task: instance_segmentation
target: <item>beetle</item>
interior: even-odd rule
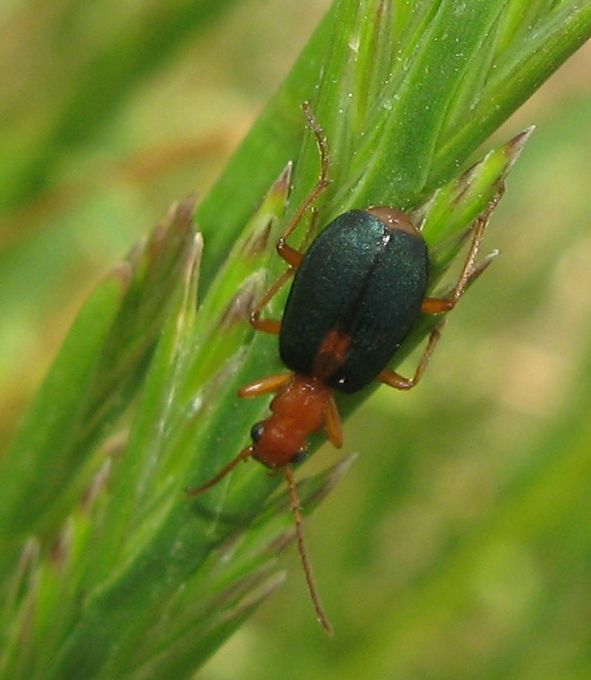
[[[397,208],[382,205],[347,211],[328,224],[304,252],[289,245],[287,240],[329,184],[329,157],[327,141],[308,104],[303,106],[308,126],[315,136],[321,163],[320,177],[291,220],[276,244],[277,253],[289,267],[263,296],[250,315],[250,323],[256,330],[279,336],[279,356],[289,372],[264,378],[240,388],[238,395],[244,398],[275,393],[270,405],[271,415],[251,428],[251,443],[205,484],[187,489],[190,495],[201,494],[216,484],[242,461],[253,457],[270,469],[282,469],[288,485],[300,556],[310,593],[319,621],[330,634],[333,630],[319,599],[303,538],[301,508],[292,466],[305,456],[309,435],[324,429],[333,446],[341,448],[343,441],[341,421],[334,397],[335,392],[355,393],[376,380],[400,390],[410,390],[419,383],[441,335],[442,322],[435,324],[412,378],[405,377],[387,367],[403,341],[422,315],[441,315],[453,309],[469,286],[487,267],[496,253],[492,253],[476,266],[476,259],[488,220],[502,193],[502,188],[473,226],[471,244],[458,280],[449,294],[443,297],[428,297],[429,257],[424,237],[407,214]],[[294,277],[281,320],[262,318],[262,310],[284,284]]]

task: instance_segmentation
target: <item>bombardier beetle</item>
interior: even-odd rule
[[[279,356],[289,372],[263,378],[239,389],[239,397],[250,397],[274,393],[269,417],[253,426],[250,432],[252,442],[205,484],[187,489],[190,495],[198,495],[215,485],[243,460],[254,458],[269,468],[283,470],[289,489],[299,551],[310,594],[320,623],[331,634],[332,628],[319,600],[303,538],[301,509],[292,467],[305,456],[309,435],[323,429],[334,446],[340,448],[343,442],[341,421],[334,397],[335,392],[355,393],[376,380],[400,390],[409,390],[419,383],[440,337],[441,322],[435,325],[412,378],[405,377],[387,367],[392,357],[421,315],[440,315],[453,309],[469,286],[486,268],[496,253],[491,254],[476,266],[476,257],[490,215],[501,195],[502,189],[472,228],[471,244],[457,283],[445,297],[426,297],[429,275],[429,256],[424,238],[407,214],[393,207],[380,205],[344,212],[327,225],[304,253],[289,245],[287,239],[308,213],[314,214],[314,203],[329,185],[329,158],[327,141],[309,106],[306,102],[303,107],[308,126],[315,136],[321,163],[320,177],[277,241],[276,251],[289,267],[263,296],[249,317],[254,329],[279,336]],[[261,318],[263,308],[292,276],[293,281],[281,320]]]

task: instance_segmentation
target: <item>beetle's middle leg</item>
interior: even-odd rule
[[[407,378],[390,369],[384,369],[378,376],[378,380],[392,387],[402,390],[410,390],[418,384],[424,374],[433,353],[440,339],[443,326],[445,322],[442,320],[432,330],[428,340],[427,345],[420,359],[414,374],[413,378]]]
[[[473,228],[472,240],[468,254],[456,285],[449,295],[441,298],[425,298],[421,306],[421,312],[425,314],[438,314],[449,311],[454,308],[469,286],[482,274],[492,261],[496,253],[491,254],[484,258],[482,262],[477,265],[475,263],[482,240],[491,215],[505,191],[502,185],[498,192],[488,206],[486,210],[477,220]],[[432,330],[425,349],[422,355],[412,378],[407,378],[389,369],[385,369],[378,375],[378,379],[388,385],[397,389],[408,390],[416,386],[420,381],[427,367],[433,353],[440,339],[444,321],[440,321]]]
[[[329,173],[330,164],[327,139],[321,127],[317,121],[308,102],[304,102],[303,108],[309,130],[314,134],[320,157],[320,176],[288,224],[278,241],[276,248],[279,255],[292,267],[297,268],[303,258],[303,253],[289,245],[286,241],[301,221],[306,213],[330,184]],[[312,224],[307,232],[311,233]]]
[[[250,315],[250,323],[255,329],[261,331],[276,335],[280,334],[281,321],[273,319],[261,319],[261,314],[263,309],[267,304],[277,293],[288,280],[292,277],[295,272],[295,268],[290,267],[283,273],[265,293],[261,298],[256,306],[252,311]]]
[[[257,330],[277,335],[280,331],[281,322],[277,320],[260,318],[264,307],[293,275],[303,260],[304,253],[288,244],[287,240],[301,221],[308,210],[312,207],[312,215],[308,229],[304,239],[305,245],[313,235],[318,213],[313,208],[314,203],[330,183],[329,174],[330,165],[327,140],[310,107],[309,102],[304,102],[303,107],[309,129],[314,133],[320,157],[321,168],[318,180],[284,230],[277,243],[276,250],[280,257],[286,261],[289,267],[266,292],[250,315],[250,323]]]

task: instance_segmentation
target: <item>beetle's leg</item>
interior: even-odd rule
[[[485,271],[496,255],[496,251],[488,255],[479,265],[474,264],[491,215],[496,207],[504,192],[504,187],[501,188],[489,204],[486,210],[477,220],[474,226],[471,245],[459,278],[453,290],[447,296],[440,298],[432,298],[428,297],[424,299],[421,308],[423,314],[438,314],[449,311],[454,308],[469,286]]]
[[[265,293],[260,300],[257,305],[250,314],[250,323],[257,330],[276,335],[280,333],[281,324],[281,320],[265,319],[260,318],[263,309],[266,305],[289,279],[292,277],[295,271],[292,266],[283,273]]]
[[[291,266],[282,274],[265,294],[261,299],[256,307],[250,315],[250,322],[253,327],[259,330],[273,334],[279,334],[281,325],[281,321],[260,318],[263,308],[289,279],[294,273],[303,258],[303,254],[292,248],[286,245],[290,253],[289,259],[285,258]],[[304,240],[305,245],[310,238],[317,218],[317,212],[313,209],[311,221]]]
[[[337,448],[341,448],[343,443],[342,426],[340,415],[333,397],[331,396],[328,402],[325,417],[326,432],[331,443]]]
[[[291,266],[297,268],[304,256],[301,252],[288,245],[286,241],[301,221],[307,211],[330,184],[329,173],[330,164],[327,140],[322,129],[316,119],[308,102],[304,102],[303,107],[308,126],[314,135],[319,152],[321,166],[319,178],[290,221],[278,241],[276,248],[279,255]]]
[[[414,374],[413,378],[407,378],[389,369],[384,369],[378,376],[378,380],[392,387],[402,390],[409,390],[416,386],[423,376],[432,355],[439,341],[444,323],[443,321],[435,326],[429,337],[427,345],[420,359]]]
[[[286,243],[284,235],[280,238],[277,244],[276,249],[279,255],[289,264],[290,268],[297,269],[300,265],[309,244],[315,233],[315,227],[318,217],[318,213],[316,209],[311,207],[311,219],[302,243],[302,250],[298,250]]]
[[[292,372],[287,374],[284,374],[269,376],[260,380],[251,383],[241,388],[238,392],[239,396],[246,397],[257,396],[270,393],[277,391],[289,383],[293,376]]]
[[[303,218],[307,210],[311,208],[317,199],[330,183],[329,174],[329,157],[327,140],[322,129],[316,120],[308,102],[304,102],[303,107],[309,129],[314,133],[320,156],[321,168],[320,175],[318,180],[284,230],[277,243],[276,250],[280,257],[286,261],[289,267],[265,294],[251,314],[250,321],[255,329],[273,334],[280,334],[281,321],[262,319],[260,317],[263,308],[295,272],[300,265],[304,256],[303,252],[289,245],[287,240]],[[313,212],[309,227],[304,240],[304,245],[308,241],[316,221],[317,213]]]
[[[454,308],[467,289],[485,270],[490,264],[496,255],[496,251],[488,255],[477,266],[475,263],[482,240],[491,215],[504,193],[504,184],[489,204],[486,210],[477,220],[474,226],[471,245],[459,278],[454,288],[448,296],[441,298],[425,298],[422,303],[421,312],[425,314],[438,314],[449,311]],[[428,365],[430,359],[441,336],[443,321],[434,327],[429,337],[427,345],[412,378],[408,378],[388,369],[383,370],[378,376],[379,380],[397,389],[408,390],[416,386],[420,381]]]
[[[459,278],[454,288],[449,295],[442,298],[434,298],[428,297],[423,300],[421,307],[421,312],[425,314],[437,314],[449,311],[454,308],[463,295],[469,285],[484,269],[481,267],[475,267],[475,260],[477,256],[479,247],[483,237],[488,218],[478,218],[478,219],[473,231],[473,236],[470,248]],[[486,261],[487,265],[492,261],[492,257]]]

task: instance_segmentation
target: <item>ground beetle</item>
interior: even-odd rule
[[[300,554],[309,589],[319,620],[329,633],[333,630],[319,601],[303,539],[301,509],[291,465],[299,461],[305,454],[309,435],[324,428],[333,446],[342,447],[342,427],[333,394],[337,391],[349,393],[358,391],[376,379],[397,389],[410,390],[420,381],[440,336],[441,322],[433,328],[412,379],[386,368],[399,346],[422,314],[437,315],[452,310],[469,285],[491,262],[492,254],[475,266],[476,256],[490,215],[500,196],[501,191],[473,226],[471,246],[456,285],[448,295],[440,298],[426,297],[429,269],[428,251],[422,235],[405,212],[389,206],[377,206],[342,213],[324,229],[304,253],[287,244],[287,239],[308,212],[315,218],[314,203],[329,184],[329,158],[326,138],[306,102],[304,109],[308,124],[315,136],[321,159],[321,173],[318,181],[290,222],[277,243],[276,251],[290,266],[266,293],[251,314],[250,321],[255,329],[279,336],[279,353],[290,373],[268,377],[241,388],[238,395],[246,397],[277,393],[270,405],[271,415],[251,428],[252,443],[205,484],[189,489],[190,494],[197,495],[212,487],[241,461],[253,457],[271,469],[282,468],[288,483]],[[293,275],[294,279],[281,320],[262,319],[260,314],[268,302]]]

